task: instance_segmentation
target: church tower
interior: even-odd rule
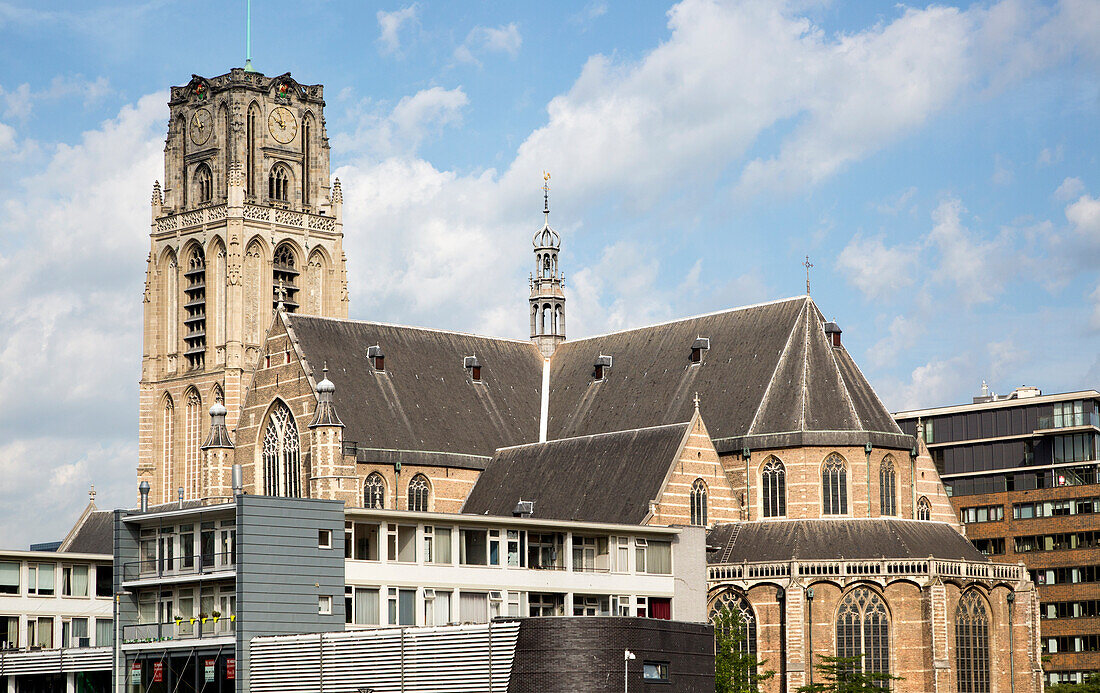
[[[151,485],[151,502],[173,501],[182,486],[186,500],[211,496],[202,467],[201,447],[211,425],[205,413],[217,402],[224,403],[227,430],[235,430],[243,395],[257,364],[264,337],[280,300],[286,311],[345,318],[348,312],[340,184],[329,180],[329,145],[325,129],[323,86],[298,84],[288,73],[272,79],[250,69],[237,69],[210,79],[194,75],[186,86],[172,87],[163,184],[153,184],[150,243],[144,299],[144,340],[140,396],[138,477]]]
[[[565,340],[565,314],[564,275],[559,273],[558,258],[560,247],[560,235],[549,226],[548,194],[550,174],[544,173],[544,227],[533,236],[534,253],[536,257],[536,268],[530,280],[531,290],[530,296],[531,338],[546,358],[550,357],[557,346]]]

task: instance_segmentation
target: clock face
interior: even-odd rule
[[[273,138],[279,143],[286,144],[294,139],[296,132],[297,124],[293,114],[290,110],[281,106],[272,110],[268,120],[269,130]]]
[[[198,145],[205,144],[209,139],[212,133],[212,120],[210,112],[207,109],[203,108],[195,112],[190,122],[191,138],[194,143]]]

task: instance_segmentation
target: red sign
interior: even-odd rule
[[[235,680],[235,658],[227,658],[226,663],[226,680]]]
[[[159,683],[163,681],[163,662],[153,662],[153,682]]]

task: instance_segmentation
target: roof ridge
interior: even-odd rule
[[[806,421],[805,410],[806,412],[808,373],[809,369],[810,331],[809,326],[810,316],[808,311],[803,311],[806,313],[803,328],[803,357],[802,372],[799,395],[800,402],[799,411],[799,430],[806,431]]]
[[[529,339],[522,339],[499,337],[461,331],[384,322],[346,318],[336,318],[321,316],[294,314],[288,314],[288,318],[292,316],[294,321],[302,318],[334,322],[397,328],[463,336],[496,341],[501,341],[534,346]]]
[[[545,445],[558,442],[564,442],[588,438],[593,438],[618,434],[644,431],[662,428],[668,428],[684,426],[689,426],[693,421],[688,421],[680,422],[612,431],[607,431],[598,433],[560,438],[549,439],[545,441],[539,441],[508,446],[497,448],[497,451],[514,449],[541,445]]]
[[[746,310],[788,302],[809,299],[804,295],[800,295],[733,308],[722,309],[706,313],[689,316],[646,325],[592,335],[575,339],[569,339],[564,343],[568,344],[641,330],[719,315],[738,312]]]
[[[890,421],[893,422],[898,431],[905,435],[901,429],[893,415],[879,396],[874,387],[869,388],[876,401],[887,415]],[[870,386],[870,382],[862,371],[855,359],[851,358],[845,347],[842,344],[840,348],[847,356],[852,366],[864,381]],[[847,389],[847,383],[844,388]]]
[[[746,435],[751,435],[760,414],[764,409],[768,401],[772,386],[779,369],[787,355],[798,324],[798,319],[802,314],[801,310],[792,326],[783,350],[777,360],[775,367],[755,412],[749,426],[746,430]],[[806,310],[804,305],[802,310]]]

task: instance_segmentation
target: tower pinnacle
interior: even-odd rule
[[[559,343],[565,340],[565,298],[563,290],[563,277],[558,268],[558,255],[560,248],[560,235],[550,227],[548,198],[550,174],[544,171],[542,189],[544,193],[544,226],[533,237],[534,252],[536,256],[536,267],[531,279],[531,291],[529,299],[531,318],[531,337],[545,357],[549,357]]]

